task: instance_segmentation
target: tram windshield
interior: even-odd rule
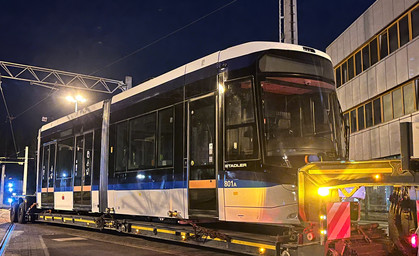
[[[344,156],[344,130],[333,82],[328,79],[324,79],[328,74],[327,68],[306,64],[299,71],[305,70],[309,74],[288,74],[271,72],[261,77],[260,83],[262,94],[262,104],[265,144],[265,161],[270,164],[282,164],[290,158],[292,166],[297,156],[300,160],[296,164],[300,165],[305,156],[316,156],[320,158],[333,160],[340,159]],[[318,72],[318,78],[315,77],[316,68]],[[298,63],[292,63],[296,68]]]

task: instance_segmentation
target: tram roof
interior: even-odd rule
[[[145,91],[182,76],[217,63],[243,56],[249,54],[273,49],[274,50],[286,50],[304,52],[320,56],[325,58],[331,60],[327,54],[318,50],[313,51],[314,49],[299,45],[274,42],[248,42],[219,51],[198,59],[147,81],[140,84],[126,91],[120,93],[112,97],[112,104],[119,102]],[[44,125],[41,127],[40,131],[42,132],[90,113],[100,110],[103,106],[103,101],[94,104]]]

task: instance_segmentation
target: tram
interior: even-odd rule
[[[126,216],[144,216],[158,218],[180,218],[184,219],[276,224],[298,224],[297,169],[309,162],[323,160],[344,160],[346,155],[345,128],[335,90],[332,63],[325,53],[308,47],[272,42],[250,42],[219,51],[184,65],[114,96],[47,124],[39,129],[36,202],[39,209],[66,212],[100,213],[109,212]]]

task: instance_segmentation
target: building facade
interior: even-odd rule
[[[327,47],[326,52],[331,56],[335,72],[337,94],[345,117],[350,128],[350,147],[349,158],[357,160],[400,158],[400,122],[412,121],[419,122],[419,0],[378,0],[373,4],[335,40]]]

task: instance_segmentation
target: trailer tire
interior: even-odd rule
[[[10,212],[10,222],[13,223],[17,222],[18,220],[18,214],[17,216],[18,211],[18,207],[19,205],[15,203],[11,205]]]
[[[26,216],[25,203],[23,202],[19,205],[18,212],[18,223],[23,224],[27,223],[26,222],[26,218],[25,214]]]

